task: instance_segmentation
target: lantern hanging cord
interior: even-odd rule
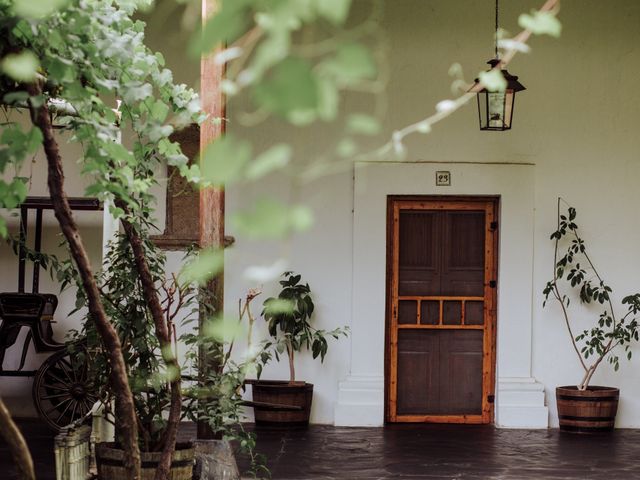
[[[496,0],[495,3],[495,58],[497,59],[499,58],[498,53],[498,40],[499,18],[499,0]]]

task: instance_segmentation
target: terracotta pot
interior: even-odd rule
[[[556,387],[556,398],[561,431],[577,433],[595,433],[612,431],[614,429],[619,397],[619,388],[596,386],[590,386],[582,392],[575,386]]]
[[[279,424],[289,426],[308,426],[313,394],[313,385],[305,382],[294,382],[261,380],[252,383],[253,401],[265,405],[261,406],[254,405],[255,424]]]
[[[123,462],[124,451],[117,446],[114,442],[103,442],[96,445],[96,460],[99,480],[120,480],[126,477]],[[195,447],[190,443],[177,443],[169,476],[169,480],[192,480],[195,455]],[[153,480],[157,466],[162,452],[141,452],[141,456],[142,468],[140,480]]]

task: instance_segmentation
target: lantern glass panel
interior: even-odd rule
[[[489,128],[494,129],[501,129],[504,127],[505,109],[505,92],[488,92],[488,112]]]
[[[483,90],[477,94],[479,120],[480,120],[480,130],[490,130],[501,131],[510,129],[513,115],[513,106],[515,98],[515,93],[513,89],[508,89],[503,92],[490,92]]]
[[[488,127],[487,112],[488,114],[488,91],[484,90],[477,93],[478,111],[479,118],[480,124],[480,129],[485,131]]]

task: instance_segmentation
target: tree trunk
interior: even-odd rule
[[[73,216],[64,187],[64,172],[57,142],[54,137],[47,104],[37,106],[30,102],[30,111],[33,124],[41,130],[43,137],[43,144],[48,164],[48,186],[56,217],[67,241],[87,298],[90,317],[94,322],[110,364],[110,384],[115,397],[116,415],[124,453],[124,465],[127,471],[127,480],[137,480],[140,476],[140,457],[133,396],[130,389],[120,341],[116,331],[107,318],[87,253]],[[42,93],[38,85],[32,84],[28,86],[30,96],[35,97]]]
[[[159,341],[163,359],[168,370],[174,375],[170,382],[171,398],[167,427],[164,437],[161,457],[155,475],[155,480],[165,480],[169,478],[172,459],[175,449],[178,428],[181,415],[181,407],[182,403],[180,369],[176,358],[171,349],[171,333],[167,324],[164,319],[164,313],[145,253],[141,236],[133,224],[128,221],[125,216],[121,220],[126,235],[132,249],[137,271],[142,284],[144,295],[153,318],[156,331]],[[115,205],[120,208],[128,215],[130,210],[123,201],[119,199],[115,201]]]
[[[35,476],[34,467],[31,455],[27,445],[20,431],[13,421],[9,412],[1,398],[0,399],[0,433],[7,443],[15,464],[19,480],[35,480]]]

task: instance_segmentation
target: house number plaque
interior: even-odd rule
[[[437,171],[436,174],[436,186],[450,186],[451,184],[451,175],[449,171]]]

